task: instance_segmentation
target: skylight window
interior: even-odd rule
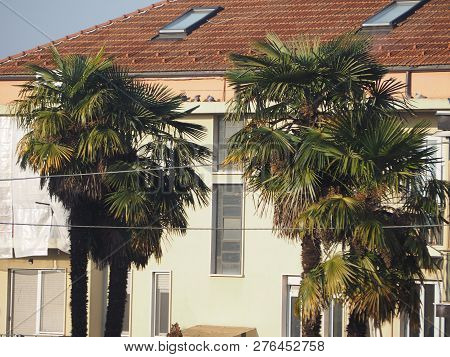
[[[362,26],[369,29],[372,28],[391,28],[401,21],[403,20],[415,10],[424,4],[428,0],[397,0],[392,3],[367,20]]]
[[[199,7],[197,8],[193,8],[176,19],[175,20],[159,30],[159,36],[156,38],[164,39],[183,38],[190,34],[193,31],[203,24],[209,19],[215,16],[215,15],[224,8],[218,7]]]

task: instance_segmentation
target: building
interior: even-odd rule
[[[273,31],[285,38],[305,34],[327,39],[342,33],[360,29],[374,35],[373,54],[390,69],[389,76],[406,83],[405,95],[414,98],[415,114],[431,123],[430,144],[438,146],[444,162],[436,167],[439,177],[450,179],[448,150],[450,127],[447,123],[450,112],[450,61],[448,28],[450,9],[448,0],[391,1],[387,0],[301,0],[226,0],[218,1],[172,0],[159,3],[53,42],[62,54],[76,53],[83,54],[96,53],[101,46],[135,76],[146,82],[161,82],[187,97],[186,107],[199,106],[187,119],[204,125],[209,131],[204,143],[213,148],[218,163],[223,156],[223,143],[239,128],[222,120],[226,109],[226,101],[234,96],[224,77],[230,52],[249,53],[252,42]],[[299,336],[299,323],[292,312],[292,303],[297,295],[300,278],[300,244],[279,239],[272,235],[270,211],[263,218],[255,213],[254,197],[246,194],[240,173],[218,166],[201,170],[213,193],[209,206],[190,213],[191,228],[243,228],[226,237],[207,230],[190,230],[186,237],[164,242],[164,256],[160,264],[152,262],[146,270],[130,272],[128,315],[123,335],[140,336],[164,335],[171,323],[178,322],[183,329],[195,327],[187,332],[193,335],[205,335],[205,330],[216,335],[276,336]],[[70,335],[70,316],[67,295],[50,305],[54,316],[59,316],[59,320],[46,327],[46,309],[32,316],[30,326],[22,322],[24,316],[29,316],[31,309],[45,303],[45,288],[46,272],[54,272],[54,289],[46,294],[51,297],[68,285],[68,256],[52,248],[47,255],[0,260],[0,334]],[[436,316],[434,303],[450,300],[449,284],[444,282],[449,275],[449,231],[446,226],[442,238],[430,242],[432,254],[443,261],[443,275],[438,277],[431,276],[421,291],[423,303],[421,336],[441,336],[450,329],[450,321]],[[18,97],[18,85],[28,79],[24,65],[28,62],[51,65],[47,44],[0,61],[0,104],[4,106]],[[101,336],[104,321],[106,273],[93,268],[90,272],[89,305],[89,336]],[[324,336],[345,336],[346,308],[336,304],[324,315]],[[402,319],[396,319],[382,328],[382,336],[407,336],[415,334]],[[2,124],[9,121],[7,107],[3,107]],[[31,305],[25,313],[19,309],[27,304]],[[22,296],[23,286],[31,290]]]

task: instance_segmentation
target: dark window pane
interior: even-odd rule
[[[300,320],[295,314],[296,302],[297,298],[295,297],[290,297],[291,301],[290,322],[290,336],[293,337],[300,337],[300,326],[301,328]]]
[[[435,295],[435,288],[434,284],[425,284],[424,288],[425,288],[424,314],[424,337],[434,337],[434,323],[435,313],[434,309]]]
[[[161,292],[161,299],[160,312],[161,310],[160,317],[160,333],[168,333],[169,319],[169,293],[167,292]]]
[[[334,302],[333,305],[333,337],[342,337],[342,310],[343,312],[342,304],[338,302]]]

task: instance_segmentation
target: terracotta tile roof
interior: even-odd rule
[[[143,9],[69,36],[53,42],[62,54],[73,53],[86,54],[96,52],[102,46],[122,65],[127,66],[131,72],[206,71],[225,70],[229,65],[228,52],[248,52],[250,43],[265,36],[269,32],[274,32],[286,38],[302,34],[316,35],[326,39],[359,28],[366,19],[388,4],[390,0],[213,0],[206,1],[191,0],[174,0],[160,2]],[[431,0],[388,33],[374,35],[374,53],[384,65],[395,66],[450,65],[449,39],[450,5],[449,0]],[[149,41],[157,34],[159,29],[191,8],[198,6],[223,6],[224,10],[192,33],[186,39],[175,41]],[[44,45],[15,56],[0,60],[0,74],[26,74],[25,63],[49,64],[48,45]]]

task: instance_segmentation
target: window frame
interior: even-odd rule
[[[426,281],[422,284],[418,283],[417,284],[420,290],[420,299],[421,303],[420,310],[420,328],[419,337],[424,337],[425,333],[425,326],[424,322],[425,314],[425,285],[434,285],[434,300],[433,304],[434,308],[434,318],[433,322],[434,336],[432,337],[442,337],[445,328],[444,323],[444,318],[438,317],[436,315],[436,302],[441,301],[440,281]],[[416,337],[414,336],[410,336],[410,330],[409,317],[401,316],[400,329],[400,336],[405,337]]]
[[[210,7],[194,7],[185,12],[179,16],[169,23],[165,25],[158,31],[158,35],[153,38],[155,39],[182,39],[186,37],[195,30],[204,24],[218,13],[223,10],[223,7],[217,6]],[[205,12],[205,16],[198,20],[194,22],[190,25],[183,28],[177,29],[168,29],[166,28],[185,17],[187,18],[189,15],[196,12]]]
[[[292,299],[294,297],[298,297],[298,293],[299,291],[301,278],[297,275],[292,275],[289,274],[281,276],[282,285],[281,296],[282,305],[281,314],[281,337],[297,337],[292,335],[292,306],[293,308]],[[299,328],[300,326],[299,336],[302,337],[302,332],[301,319]]]
[[[443,137],[438,136],[434,135],[429,135],[425,137],[426,143],[426,147],[436,147],[436,158],[441,160],[435,164],[434,175],[437,180],[443,180],[445,172],[445,163],[444,152],[443,148],[444,142]],[[436,247],[444,247],[445,236],[444,231],[446,230],[445,225],[441,228],[440,237],[432,237],[433,232],[430,231],[430,235],[427,239],[429,245]],[[436,143],[430,143],[434,141]]]
[[[244,183],[212,183],[212,223],[211,246],[211,255],[210,272],[210,276],[215,277],[244,277],[244,242],[245,232],[244,228],[245,224],[245,188]],[[216,188],[219,186],[231,186],[229,185],[239,186],[242,188],[241,201],[241,234],[240,265],[240,272],[237,274],[217,273],[217,235],[218,231],[217,227],[218,217],[218,192]]]
[[[166,334],[160,334],[156,335],[156,307],[157,309],[156,302],[156,293],[157,275],[169,275],[169,297],[168,320],[168,334],[170,330],[172,318],[172,271],[152,271],[152,287],[151,300],[152,298],[151,307],[151,333],[153,337],[166,337]]]
[[[415,11],[424,5],[429,0],[395,0],[390,3],[365,20],[362,25],[362,29],[368,29],[366,30],[377,29],[391,29],[399,23],[404,20],[408,17]],[[417,3],[411,7],[411,8],[394,18],[390,21],[381,23],[382,22],[376,23],[366,23],[384,12],[387,13],[389,9],[394,7],[397,3]]]
[[[341,303],[334,299],[332,299],[329,305],[328,309],[323,311],[324,317],[324,337],[344,337],[344,329],[345,305]],[[340,336],[335,336],[334,325],[335,325],[334,321],[335,317],[336,302],[340,304],[341,312],[341,317]]]
[[[235,164],[230,167],[223,167],[219,161],[220,152],[221,146],[221,132],[220,127],[222,122],[226,122],[224,116],[217,116],[214,118],[213,125],[213,171],[212,169],[213,174],[238,175],[242,175],[242,169],[238,168]],[[242,125],[241,129],[245,128],[245,122],[246,121],[242,120]],[[228,145],[228,143],[223,143],[224,145]]]
[[[300,327],[299,336],[292,336],[292,311],[293,307],[292,300],[293,297],[298,298],[299,289],[299,285],[292,285],[288,284],[288,288],[287,315],[287,325],[286,327],[287,337],[302,337],[302,333],[301,322],[300,320]]]
[[[13,311],[14,307],[13,298],[14,300],[14,272],[19,271],[37,271],[36,301],[35,322],[35,332],[32,336],[41,336],[56,337],[65,336],[66,326],[67,302],[67,269],[58,269],[46,268],[38,269],[16,268],[11,268],[7,270],[9,275],[8,284],[10,290],[8,296],[9,300],[8,305],[7,326],[9,334],[14,335],[13,327],[14,313]],[[42,305],[42,272],[58,272],[64,274],[64,294],[63,298],[64,302],[63,314],[62,331],[54,332],[49,332],[41,331]]]

